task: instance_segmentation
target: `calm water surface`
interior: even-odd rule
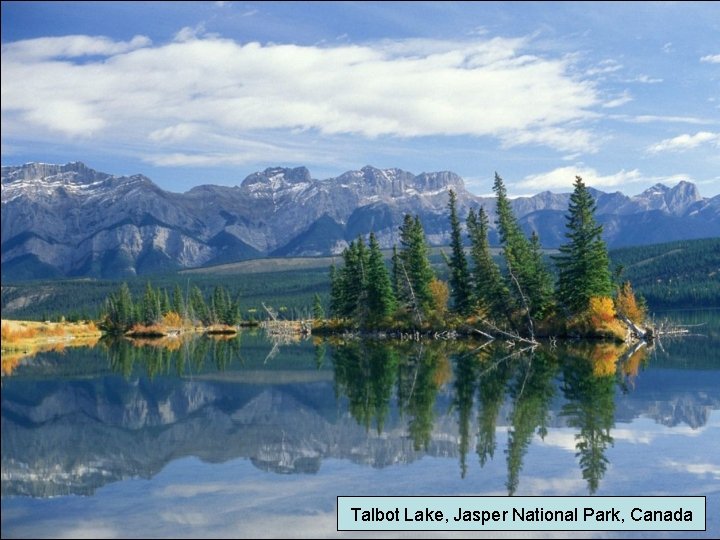
[[[291,537],[336,536],[336,495],[707,495],[708,531],[685,536],[720,538],[720,315],[718,311],[668,313],[674,319],[706,325],[692,330],[703,336],[663,341],[661,346],[631,354],[613,345],[576,343],[524,352],[476,343],[269,342],[259,333],[244,333],[238,339],[134,344],[125,341],[41,354],[6,368],[2,381],[2,537]],[[643,533],[599,533],[603,536],[634,537]],[[683,537],[683,533],[667,533],[660,536]]]

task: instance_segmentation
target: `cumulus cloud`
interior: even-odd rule
[[[103,36],[70,35],[59,37],[46,37],[12,42],[2,46],[2,55],[16,62],[20,61],[33,62],[54,58],[72,58],[95,55],[100,56],[110,56],[124,53],[152,45],[150,40],[147,36],[136,35],[129,41],[115,41]]]
[[[671,151],[680,151],[692,149],[704,144],[709,144],[720,149],[720,133],[702,131],[693,135],[689,134],[683,134],[673,138],[663,140],[649,147],[648,150],[651,153],[657,153]]]
[[[714,55],[707,55],[700,58],[701,63],[702,62],[711,63],[720,63],[720,54],[716,54]]]
[[[586,185],[596,188],[604,188],[622,186],[631,183],[641,182],[649,180],[637,168],[629,171],[623,170],[611,175],[602,175],[592,168],[584,167],[566,166],[542,173],[527,176],[520,182],[515,184],[514,187],[537,191],[541,190],[556,189],[571,191],[576,176],[581,176]]]
[[[3,45],[2,80],[2,129],[22,127],[25,133],[88,137],[108,143],[136,145],[144,141],[152,153],[155,144],[164,146],[157,163],[197,163],[199,158],[183,159],[189,144],[203,142],[209,134],[227,141],[251,138],[255,133],[340,135],[350,134],[367,138],[460,135],[497,138],[503,145],[538,144],[565,151],[594,151],[593,135],[577,123],[593,117],[592,108],[601,104],[593,81],[573,76],[569,58],[542,58],[522,53],[526,40],[497,38],[467,41],[409,40],[318,47],[281,44],[241,43],[202,33],[202,27],[181,29],[173,42],[152,46],[148,38],[139,35],[126,43],[96,36],[71,36],[20,41]],[[234,152],[238,145],[226,145],[215,152]],[[607,64],[602,69],[614,70],[616,66]]]

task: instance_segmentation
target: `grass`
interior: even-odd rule
[[[101,332],[92,321],[75,323],[60,322],[60,323],[29,321],[2,320],[1,324],[2,352],[2,374],[6,375],[12,373],[22,359],[32,356],[37,353],[52,350],[61,351],[67,347],[94,346],[101,337]]]

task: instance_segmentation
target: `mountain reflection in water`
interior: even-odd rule
[[[523,493],[523,464],[529,448],[554,434],[572,433],[576,461],[589,494],[597,492],[608,469],[615,425],[644,416],[670,428],[683,423],[693,429],[701,428],[720,405],[720,370],[711,364],[718,345],[716,333],[699,342],[699,353],[687,353],[688,343],[665,345],[666,352],[601,343],[577,343],[518,352],[501,345],[462,341],[400,342],[354,340],[273,345],[258,334],[245,333],[233,339],[201,338],[160,342],[105,341],[93,348],[44,353],[17,365],[2,381],[2,496],[46,497],[70,494],[91,494],[101,486],[131,477],[151,478],[170,462],[192,455],[212,464],[245,457],[260,470],[284,474],[316,474],[327,459],[335,458],[380,469],[410,463],[427,456],[452,458],[458,461],[460,478],[497,460],[505,461],[507,494]]]

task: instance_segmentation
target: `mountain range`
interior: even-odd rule
[[[398,241],[398,228],[405,213],[420,215],[430,244],[440,245],[448,243],[447,190],[457,192],[460,215],[484,205],[492,223],[495,218],[495,199],[471,195],[460,176],[450,171],[414,174],[398,169],[379,169],[369,166],[324,180],[313,179],[307,168],[270,168],[251,174],[235,186],[199,185],[184,193],[166,192],[144,175],[117,176],[93,170],[79,161],[63,165],[36,163],[2,167],[2,280],[84,276],[118,278],[169,270],[213,265],[267,256],[314,256],[340,252],[356,236],[374,231],[384,248]],[[703,198],[694,184],[683,181],[670,188],[659,183],[635,197],[592,190],[597,203],[597,218],[604,226],[604,235],[609,247],[649,244],[674,240],[720,236],[720,196]],[[545,248],[557,248],[564,240],[565,217],[570,194],[545,192],[512,200],[512,206],[525,232],[537,231]],[[498,243],[493,229],[490,243]]]

